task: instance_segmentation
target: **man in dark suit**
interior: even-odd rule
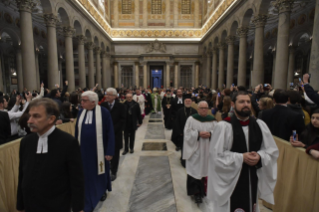
[[[19,158],[19,169],[17,199],[17,210],[21,212],[70,212],[72,207],[72,212],[83,212],[84,206],[84,180],[81,155],[79,144],[76,138],[67,133],[55,128],[55,123],[59,114],[58,105],[53,100],[46,98],[41,98],[31,102],[29,106],[29,113],[30,117],[28,121],[29,126],[32,133],[28,135],[21,140]]]
[[[124,132],[125,148],[123,153],[121,154],[123,155],[127,154],[130,146],[130,153],[133,153],[134,151],[135,133],[138,127],[142,124],[142,120],[141,111],[139,105],[139,104],[134,101],[131,93],[127,93],[126,96],[126,100],[124,104],[126,107],[126,124]]]
[[[301,134],[305,127],[304,121],[302,115],[295,112],[289,108],[287,106],[288,99],[288,95],[286,91],[281,89],[276,89],[273,96],[274,97],[275,107],[271,109],[263,111],[261,119],[267,124],[272,134],[287,141],[289,141],[291,135],[293,130],[296,130],[299,135]]]
[[[106,108],[110,111],[113,123],[115,139],[115,152],[113,157],[111,161],[111,180],[113,181],[116,179],[117,175],[118,167],[119,165],[120,151],[123,147],[123,139],[122,141],[123,136],[122,132],[124,131],[126,122],[126,114],[125,105],[121,103],[116,99],[117,97],[117,93],[116,89],[112,88],[108,88],[106,91],[106,101],[100,104],[104,107]]]
[[[0,145],[6,143],[8,138],[11,136],[11,126],[9,116],[7,112],[3,111],[1,111],[2,110],[7,107],[7,103],[6,99],[2,96],[0,96],[0,139]]]

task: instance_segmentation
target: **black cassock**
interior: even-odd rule
[[[20,157],[17,199],[17,210],[28,212],[70,212],[72,207],[73,212],[84,210],[84,180],[81,155],[78,141],[71,135],[56,128],[48,137],[48,153],[37,154],[38,136],[35,132],[21,139],[19,158]]]
[[[162,104],[164,116],[164,120],[165,128],[168,129],[172,129],[172,111],[173,107],[172,109],[173,98],[171,97],[167,97],[165,96],[162,101]]]
[[[181,107],[177,112],[174,119],[173,130],[171,139],[176,146],[181,148],[181,161],[184,167],[185,165],[185,160],[182,160],[183,146],[183,140],[184,128],[187,120],[189,116],[190,116],[197,113],[197,110],[191,107],[189,108],[185,107]]]
[[[144,93],[145,99],[146,100],[145,103],[145,115],[147,115],[153,110],[152,103],[151,94],[148,93]]]

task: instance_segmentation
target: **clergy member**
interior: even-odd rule
[[[184,107],[180,108],[177,112],[173,121],[174,122],[172,136],[171,140],[173,141],[176,146],[176,149],[181,149],[181,163],[184,168],[185,166],[185,160],[183,160],[183,142],[184,128],[187,120],[189,116],[190,116],[197,113],[197,110],[191,107],[192,103],[191,94],[185,94],[184,97]]]
[[[277,160],[279,152],[271,133],[267,126],[262,120],[251,117],[251,101],[247,92],[240,91],[233,95],[232,104],[236,115],[227,118],[217,124],[212,135],[212,140],[214,141],[210,147],[209,154],[208,196],[208,199],[213,200],[213,211],[224,212],[258,212],[258,197],[274,205],[273,191],[276,184],[277,174]]]
[[[40,98],[32,101],[29,106],[29,113],[30,117],[28,121],[28,125],[32,133],[28,135],[21,140],[19,156],[19,169],[17,199],[17,210],[21,212],[70,212],[72,207],[73,212],[83,211],[84,207],[84,180],[81,156],[79,145],[77,139],[67,133],[60,130],[55,127],[55,123],[59,114],[58,104],[53,100],[46,98]]]
[[[207,115],[208,109],[208,105],[206,101],[202,101],[198,103],[198,113],[191,116],[187,119],[186,124],[184,130],[184,142],[183,157],[186,161],[187,183],[187,195],[195,197],[195,203],[202,203],[202,199],[205,194],[204,183],[204,179],[208,174],[208,165],[209,149],[211,140],[211,136],[213,132],[214,128],[217,123],[214,117],[210,115]]]
[[[92,212],[100,200],[103,201],[106,199],[106,190],[111,191],[111,184],[109,166],[109,162],[114,154],[114,146],[115,146],[113,125],[111,115],[107,109],[98,105],[98,97],[96,93],[92,91],[87,91],[81,94],[81,105],[83,110],[79,111],[78,117],[75,129],[75,136],[79,141],[81,149],[84,173],[85,185],[85,212]]]
[[[145,98],[143,94],[141,94],[141,90],[140,89],[136,89],[136,93],[133,97],[133,100],[138,103],[140,108],[141,112],[142,119],[144,119],[145,113]]]
[[[164,124],[166,129],[172,129],[172,121],[173,123],[172,116],[172,109],[173,98],[169,89],[167,89],[162,101],[162,105],[164,117]]]
[[[152,112],[159,113],[161,112],[161,98],[159,94],[158,95],[158,91],[156,87],[155,89],[154,87],[153,92],[151,95],[153,110]]]

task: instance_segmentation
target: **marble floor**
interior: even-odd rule
[[[163,126],[163,122],[149,122],[149,120],[160,120],[159,116],[152,117],[146,116],[143,121],[143,123],[136,132],[136,140],[133,154],[128,153],[124,156],[121,155],[119,169],[116,180],[112,182],[112,187],[113,191],[108,193],[107,199],[103,202],[99,202],[94,212],[159,212],[212,212],[210,202],[204,197],[203,203],[197,206],[186,193],[186,171],[180,164],[180,152],[175,152],[175,146],[170,140],[172,130],[166,130]],[[143,143],[152,142],[166,143],[167,151],[159,150],[143,151]],[[155,172],[150,166],[153,162],[155,169],[164,165],[161,169],[164,172]],[[259,202],[261,212],[271,212],[266,208]],[[163,189],[161,194],[157,192],[159,184]],[[142,167],[150,167],[142,173]],[[156,162],[149,159],[153,156]],[[142,201],[145,197],[148,201]],[[148,183],[143,183],[144,179]],[[141,158],[144,159],[141,164]],[[136,201],[140,198],[141,201]]]

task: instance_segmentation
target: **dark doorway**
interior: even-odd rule
[[[160,88],[163,84],[163,66],[150,66],[151,72],[151,87],[153,88],[155,87]]]

